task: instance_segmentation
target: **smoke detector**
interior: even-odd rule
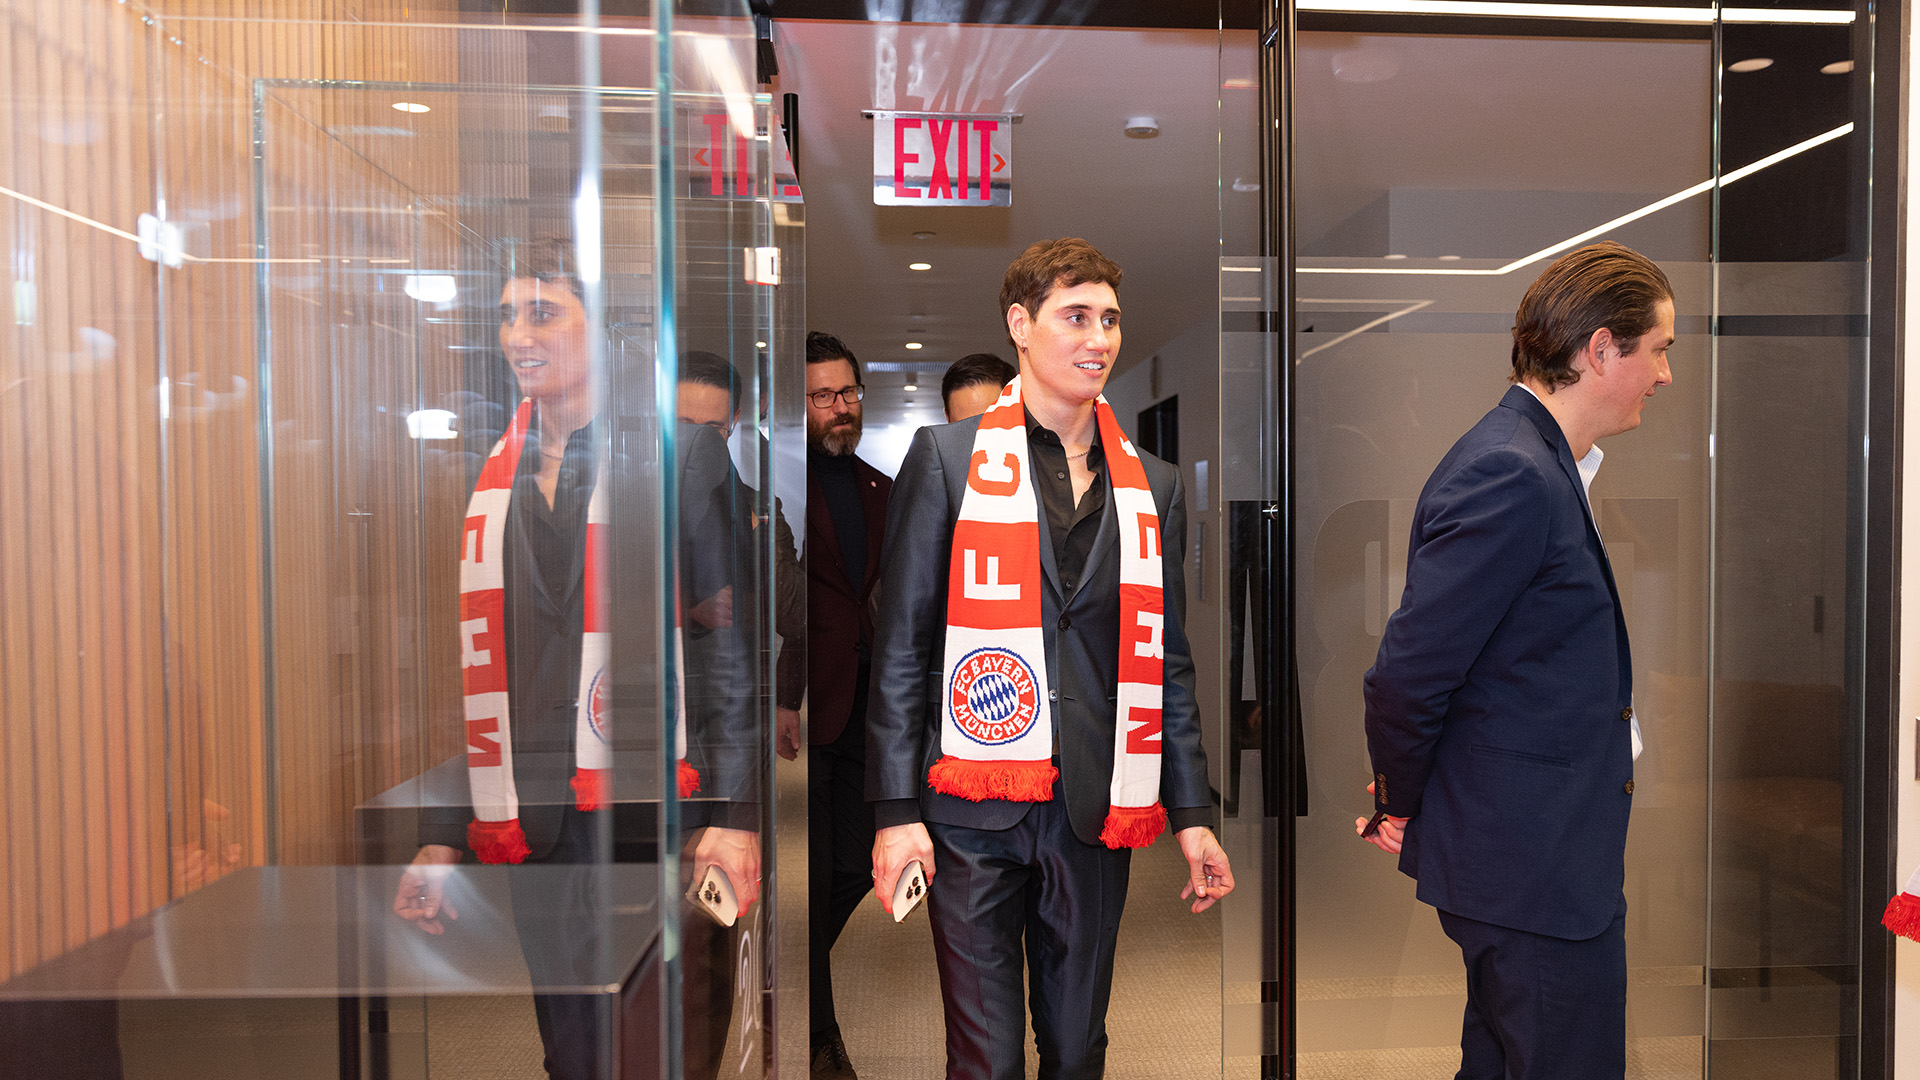
[[[1125,134],[1131,138],[1143,139],[1152,138],[1159,134],[1160,128],[1156,119],[1150,116],[1137,116],[1127,119],[1125,126]]]

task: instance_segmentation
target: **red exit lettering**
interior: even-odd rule
[[[731,119],[725,114],[703,114],[700,119],[708,130],[708,145],[693,154],[694,162],[708,166],[709,194],[716,198],[725,196],[728,171],[726,167],[729,143],[733,147],[731,176],[732,194],[737,197],[749,197],[752,193],[751,175],[752,141],[744,137],[726,138]]]
[[[900,198],[971,199],[977,183],[978,200],[991,202],[993,164],[992,139],[999,126],[997,120],[980,120],[895,117],[894,122],[894,195]],[[920,164],[921,154],[907,151],[906,132],[922,129],[924,122],[932,152],[929,177],[924,189],[912,186],[908,177],[908,166]],[[977,137],[977,154],[970,154],[969,133]]]

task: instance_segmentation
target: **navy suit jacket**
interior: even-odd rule
[[[1631,660],[1617,590],[1567,442],[1554,418],[1533,395],[1518,385],[1448,452],[1427,482],[1414,513],[1404,598],[1385,629],[1375,664],[1365,677],[1365,722],[1380,811],[1409,818],[1399,868],[1417,880],[1418,899],[1459,916],[1559,938],[1582,941],[1604,931],[1623,903],[1624,853],[1631,799]]]
[[[944,636],[952,539],[967,481],[978,418],[918,430],[896,480],[887,523],[885,564],[868,718],[867,791],[880,827],[923,821],[987,830],[1012,828],[1034,804],[990,799],[976,802],[935,792],[927,783],[928,770],[941,754]],[[1040,601],[1048,680],[1056,698],[1050,710],[1062,757],[1055,798],[1064,797],[1075,835],[1096,845],[1107,814],[1114,756],[1119,642],[1119,531],[1109,472],[1102,473],[1109,494],[1081,582],[1073,590],[1062,590],[1045,513],[1040,514],[1040,551],[1045,584]],[[1163,536],[1164,657],[1161,803],[1169,814],[1169,831],[1211,823],[1212,810],[1189,645],[1185,635],[1184,504],[1178,469],[1140,450]]]

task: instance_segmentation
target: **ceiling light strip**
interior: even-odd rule
[[[1730,184],[1797,155],[1850,134],[1856,126],[1851,122],[1796,144],[1714,179],[1706,180],[1495,269],[1446,268],[1350,267],[1297,267],[1295,272],[1303,274],[1349,274],[1441,276],[1502,276],[1570,249],[1582,243],[1712,189]]]
[[[1600,5],[1515,2],[1508,0],[1296,0],[1296,10],[1333,13],[1462,16],[1707,25],[1718,20],[1729,23],[1800,24],[1850,25],[1856,18],[1852,10],[1661,7],[1630,5]]]
[[[0,194],[87,226],[136,243],[142,243],[139,236],[7,187],[0,186]],[[200,257],[155,243],[154,247],[164,253],[177,256],[187,261],[205,263],[319,263],[321,258],[301,258],[267,259]]]

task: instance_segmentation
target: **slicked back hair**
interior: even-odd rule
[[[678,378],[681,383],[690,383],[726,390],[729,394],[731,412],[737,416],[740,410],[742,387],[736,370],[728,360],[712,352],[693,350],[682,354]]]
[[[1672,286],[1663,271],[1647,257],[1614,241],[1605,241],[1567,253],[1551,264],[1529,288],[1520,303],[1512,333],[1512,382],[1535,379],[1550,391],[1575,383],[1581,375],[1571,364],[1599,328],[1609,329],[1618,347],[1629,354],[1638,348],[1640,338],[1656,327],[1659,303],[1673,300]]]
[[[1018,373],[1012,365],[998,356],[990,353],[975,353],[964,357],[950,365],[943,376],[941,387],[941,395],[943,403],[957,390],[978,385],[1006,386]]]
[[[1089,242],[1077,237],[1038,241],[1030,246],[1007,268],[999,298],[1004,326],[1006,315],[1015,304],[1022,306],[1030,317],[1037,317],[1047,297],[1056,289],[1066,289],[1093,282],[1106,284],[1118,291],[1122,275],[1121,268],[1102,254]]]

